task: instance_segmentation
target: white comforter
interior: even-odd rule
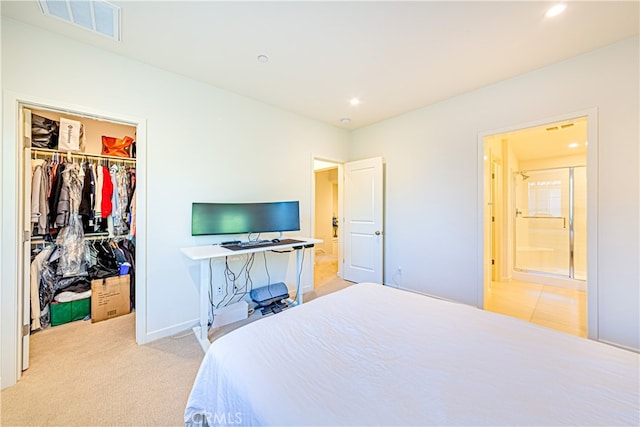
[[[635,353],[474,308],[369,283],[362,283],[252,323],[216,340],[206,354],[191,393],[184,416],[186,425],[198,424],[206,416],[209,425],[282,425],[308,426],[359,425],[493,425],[545,425],[636,425],[640,425],[639,382],[640,356]]]

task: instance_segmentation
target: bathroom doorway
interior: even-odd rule
[[[538,324],[581,336],[587,336],[587,235],[588,153],[589,149],[587,125],[589,116],[585,115],[486,136],[483,138],[485,158],[485,223],[485,263],[484,304],[485,309],[520,318]]]
[[[315,210],[314,214],[314,237],[322,240],[324,242],[315,246],[314,259],[314,289],[328,285],[339,276],[340,242],[341,190],[340,186],[341,164],[329,161],[314,159]]]

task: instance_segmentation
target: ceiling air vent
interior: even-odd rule
[[[99,0],[37,0],[45,16],[51,16],[120,42],[120,17],[121,11],[119,7],[105,1]]]

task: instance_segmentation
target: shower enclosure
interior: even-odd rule
[[[586,206],[586,166],[521,171],[514,173],[514,198],[515,202],[514,235],[514,269],[518,271],[586,281],[587,277]]]

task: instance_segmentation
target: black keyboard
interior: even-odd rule
[[[221,245],[226,249],[230,250],[235,251],[258,248],[269,247],[274,247],[291,244],[299,243],[303,243],[303,241],[292,239],[282,239],[278,242],[268,241],[259,241],[255,243],[248,242],[241,244],[237,244]]]

